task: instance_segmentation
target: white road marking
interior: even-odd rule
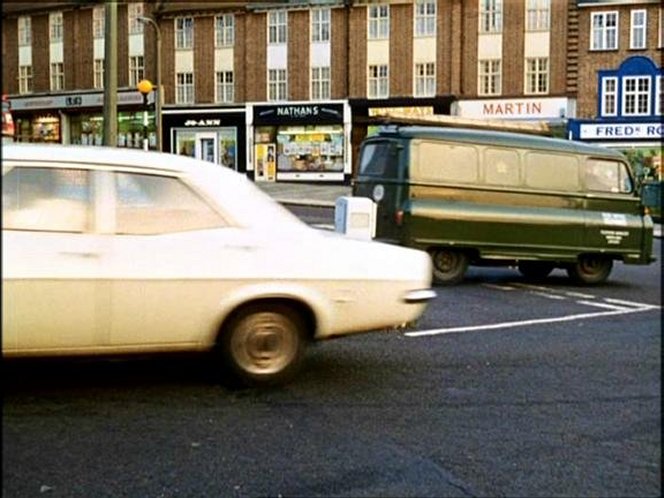
[[[578,304],[597,307],[606,309],[619,310],[629,310],[634,308],[622,306],[612,305],[614,304],[603,303],[595,301],[577,301]]]
[[[507,291],[511,291],[516,290],[515,288],[508,285],[493,284],[487,283],[483,283],[482,286],[493,289]]]
[[[658,308],[661,306],[646,304],[648,303],[641,303],[630,301],[618,299],[610,298],[605,298],[605,301],[612,303],[619,304],[641,308],[645,308],[652,309]]]
[[[530,293],[549,299],[558,300],[565,300],[568,298],[557,294],[553,294],[545,292],[535,291],[530,291]]]
[[[604,312],[586,313],[549,318],[537,319],[481,325],[446,328],[408,332],[403,335],[410,337],[430,336],[457,333],[476,331],[486,331],[526,326],[540,324],[565,322],[588,319],[628,314],[652,310],[653,309],[660,308],[656,306],[651,307],[629,308],[623,308]]]

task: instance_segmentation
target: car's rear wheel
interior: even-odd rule
[[[583,255],[578,258],[577,262],[567,267],[567,272],[570,278],[579,284],[588,285],[598,284],[604,282],[608,277],[612,270],[613,262],[610,258],[600,255]]]
[[[439,248],[431,251],[431,255],[433,266],[433,275],[436,282],[442,285],[453,285],[458,283],[463,280],[466,271],[469,263],[468,257],[464,252],[443,248]]]
[[[272,385],[284,383],[292,377],[299,367],[304,353],[306,339],[304,323],[301,317],[287,306],[278,304],[268,304],[251,306],[240,311],[229,323],[221,337],[220,350],[225,369],[230,376],[229,380],[235,385],[250,386]]]
[[[518,269],[521,274],[528,279],[535,280],[541,280],[547,277],[554,269],[554,265],[551,263],[539,261],[522,261],[518,263]]]

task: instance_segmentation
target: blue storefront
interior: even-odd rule
[[[636,174],[642,178],[648,177],[662,180],[662,141],[664,137],[664,127],[662,121],[664,104],[662,66],[658,67],[650,58],[642,56],[634,56],[624,60],[617,69],[598,70],[597,105],[597,119],[570,119],[568,123],[568,133],[570,139],[594,143],[621,150],[628,156]]]

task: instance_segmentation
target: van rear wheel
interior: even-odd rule
[[[552,263],[537,261],[522,261],[518,263],[518,269],[521,274],[528,279],[535,280],[540,280],[545,278],[553,271],[554,267]]]
[[[586,285],[598,284],[606,281],[612,269],[613,263],[612,259],[599,255],[583,255],[578,258],[577,262],[567,267],[567,272],[570,278],[579,284]]]
[[[463,252],[447,249],[435,249],[430,252],[432,260],[434,281],[442,285],[453,285],[458,283],[463,280],[466,271],[469,263],[468,256]]]

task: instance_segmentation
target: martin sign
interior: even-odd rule
[[[485,119],[534,119],[555,120],[569,116],[568,107],[568,98],[530,98],[528,99],[494,99],[461,101],[457,102],[459,116],[464,118]]]

